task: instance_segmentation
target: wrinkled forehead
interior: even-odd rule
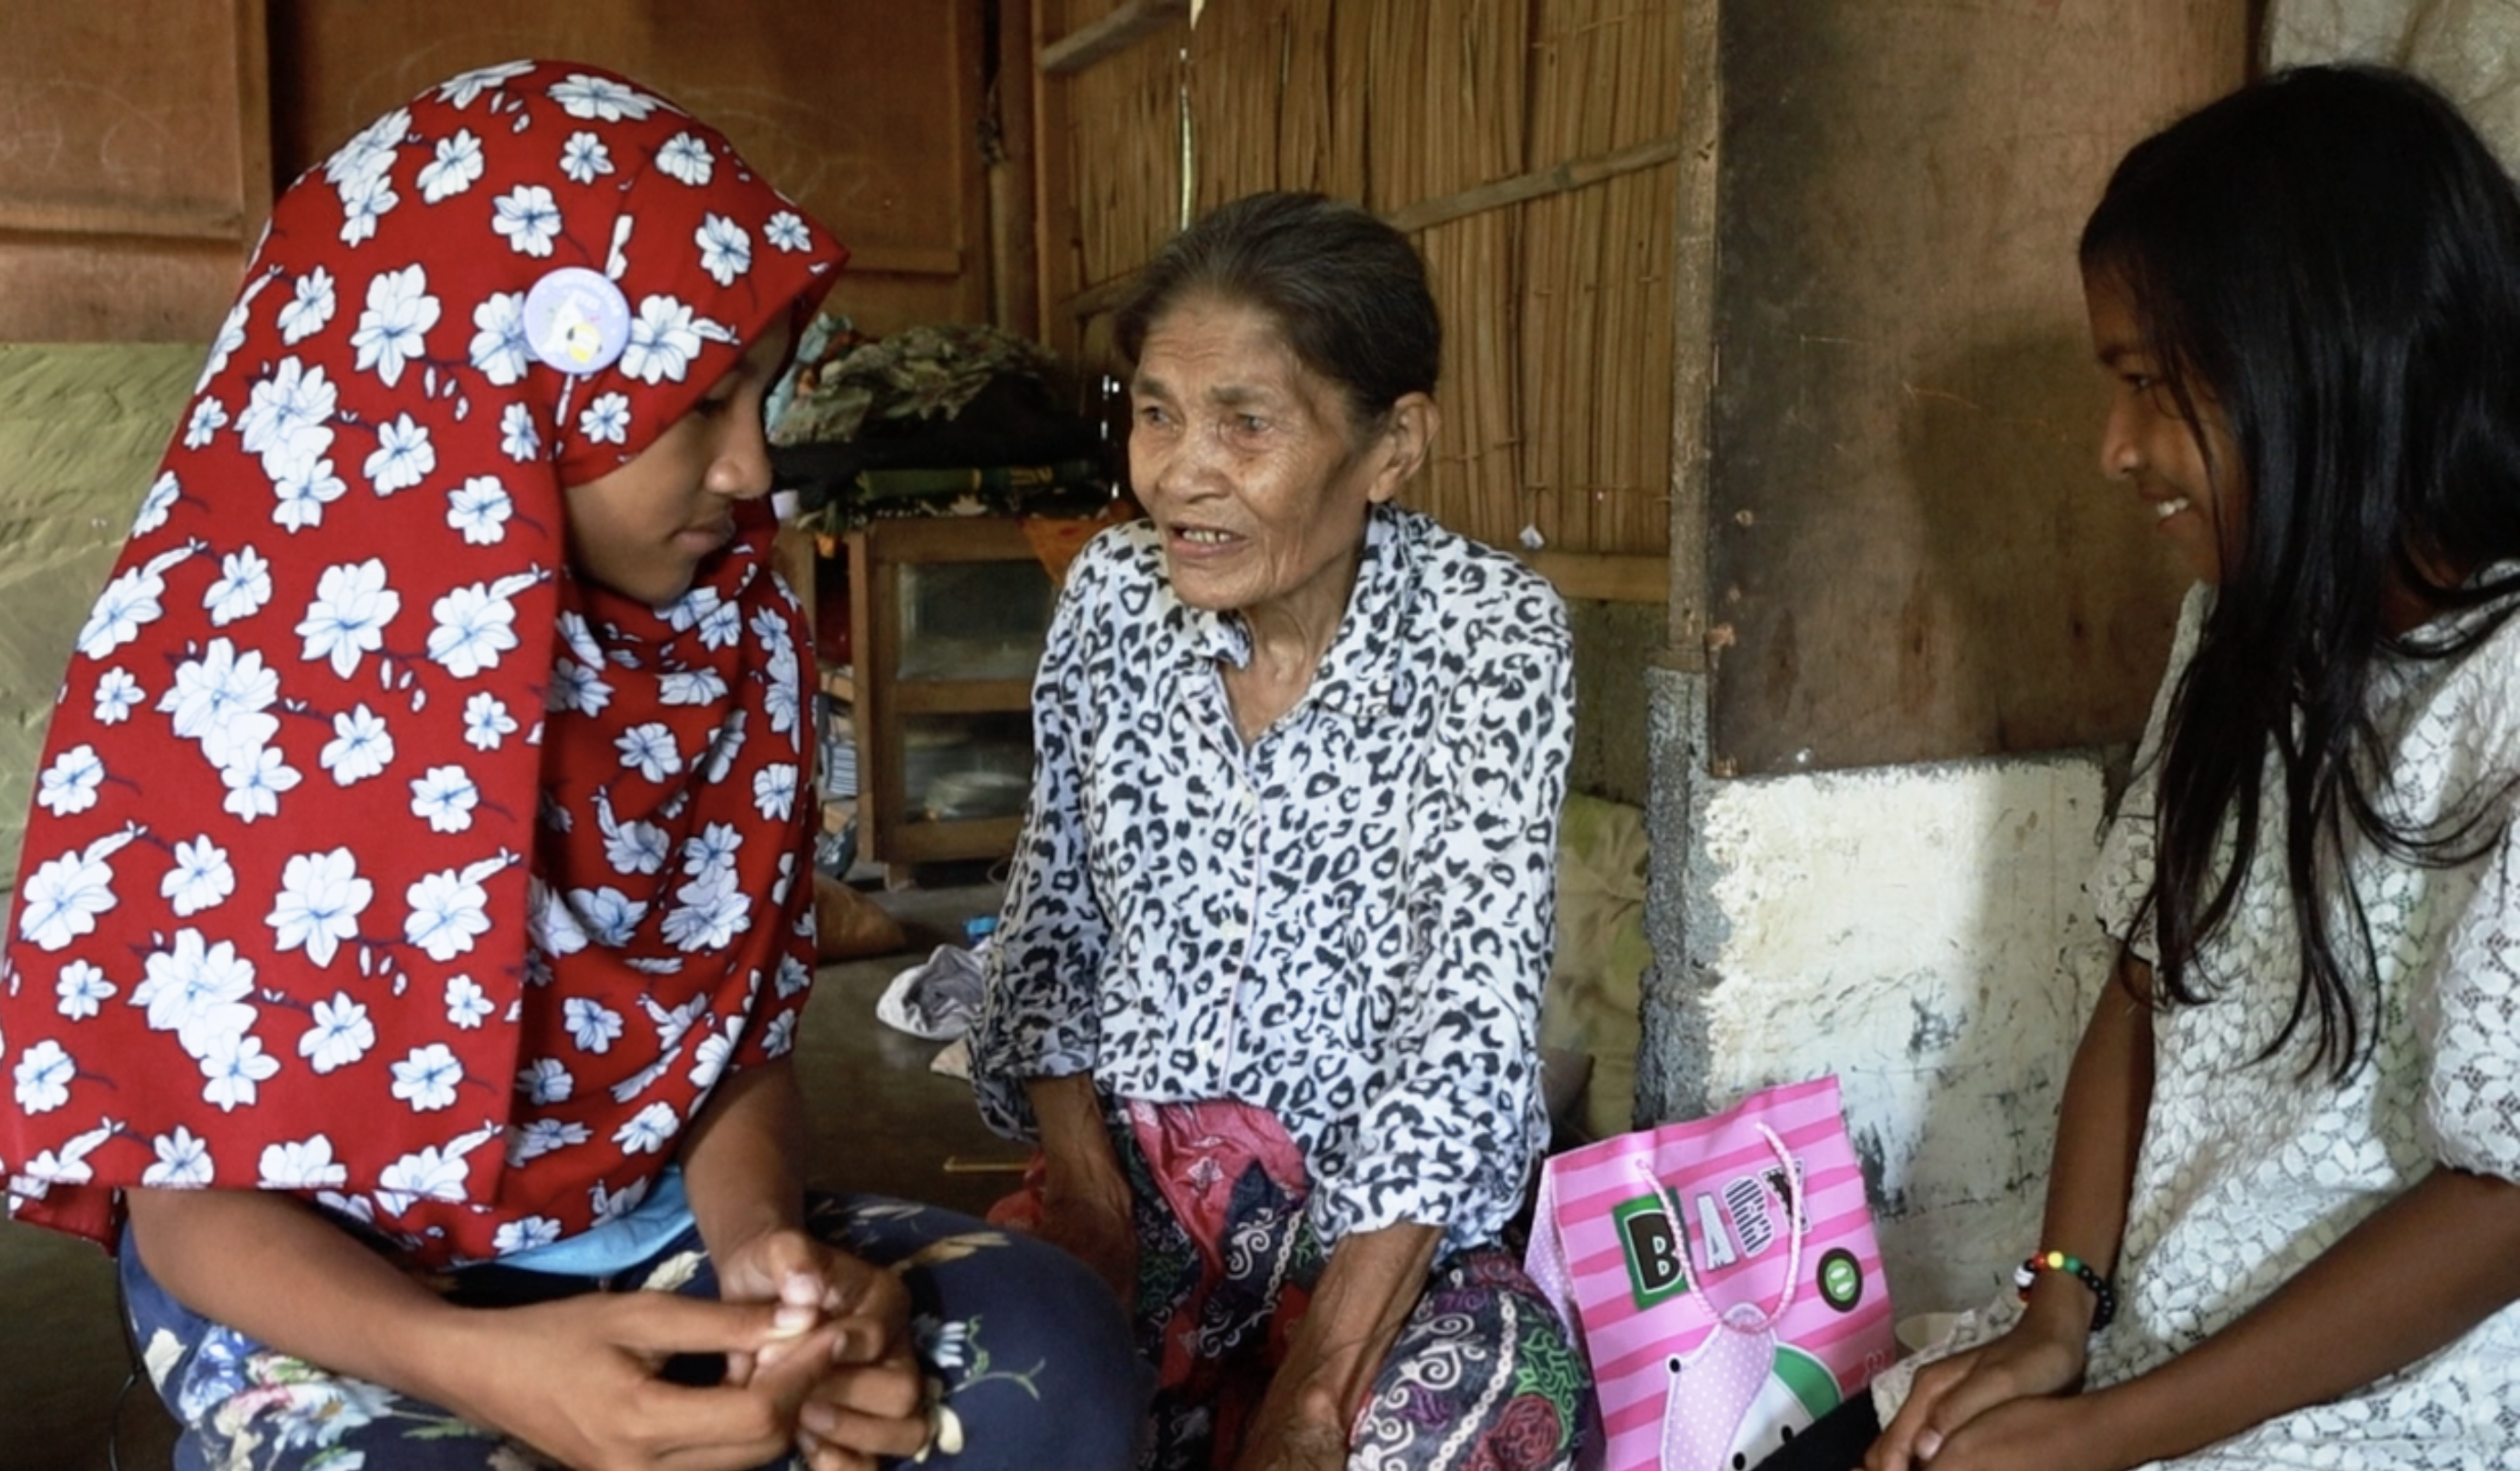
[[[1173,296],[1150,315],[1132,379],[1135,384],[1156,383],[1176,394],[1197,389],[1226,407],[1259,394],[1292,398],[1325,422],[1356,435],[1371,426],[1372,419],[1351,388],[1325,366],[1307,360],[1286,317],[1270,303],[1205,285]]]

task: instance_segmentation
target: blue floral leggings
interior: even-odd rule
[[[1044,1446],[1056,1445],[1062,1469],[1112,1471],[1131,1465],[1151,1381],[1132,1354],[1129,1327],[1106,1289],[1062,1251],[950,1212],[878,1196],[817,1196],[809,1205],[808,1228],[822,1241],[899,1271],[912,1296],[919,1354],[960,1436],[947,1435],[921,1464],[952,1471],[1038,1468]],[[158,1393],[183,1428],[174,1458],[177,1471],[531,1471],[553,1464],[529,1449],[431,1405],[292,1358],[182,1307],[155,1281],[127,1237],[120,1257],[123,1290],[135,1337]],[[717,1281],[696,1232],[686,1232],[647,1262],[614,1276],[585,1281],[588,1290],[664,1290],[713,1299]]]

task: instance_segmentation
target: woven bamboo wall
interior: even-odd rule
[[[1670,279],[1677,164],[1637,157],[1640,146],[1671,143],[1680,119],[1679,9],[1661,0],[1211,0],[1195,29],[1181,20],[1080,71],[1046,78],[1044,153],[1065,173],[1065,203],[1049,211],[1045,322],[1054,342],[1093,367],[1108,363],[1108,313],[1119,286],[1181,224],[1184,111],[1196,208],[1268,188],[1315,189],[1357,200],[1407,228],[1426,258],[1447,330],[1443,436],[1434,465],[1409,498],[1463,532],[1509,547],[1534,527],[1552,552],[1662,556],[1668,545],[1673,340]],[[1114,12],[1120,0],[1040,0],[1042,35],[1063,37]],[[1570,165],[1576,186],[1526,177]]]

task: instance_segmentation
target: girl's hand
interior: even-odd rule
[[[835,1325],[841,1334],[836,1362],[867,1365],[909,1350],[911,1298],[895,1275],[814,1239],[800,1228],[783,1227],[761,1232],[716,1257],[720,1297],[727,1302],[776,1303],[772,1341],[764,1347],[764,1358],[774,1360],[782,1354],[782,1344],[827,1322]],[[730,1360],[729,1380],[741,1383],[754,1370],[754,1364]]]
[[[824,1376],[800,1408],[796,1448],[812,1471],[874,1471],[879,1457],[910,1457],[925,1450],[936,1431],[918,1361],[907,1349],[871,1363],[838,1365]]]
[[[1936,1471],[2019,1471],[2027,1466],[2042,1471],[2114,1471],[2131,1463],[2117,1452],[2107,1432],[2106,1418],[2093,1400],[2080,1396],[2049,1396],[2011,1400],[1989,1408],[1944,1440],[1927,1463]]]
[[[762,1232],[727,1251],[717,1264],[721,1296],[729,1301],[775,1302],[770,1338],[756,1353],[742,1360],[730,1355],[729,1381],[737,1384],[774,1371],[818,1329],[830,1330],[829,1363],[814,1379],[798,1415],[796,1446],[816,1471],[853,1471],[874,1465],[874,1457],[915,1454],[926,1442],[930,1428],[910,1328],[911,1300],[896,1275],[822,1243],[796,1227],[782,1227]]]
[[[791,1441],[800,1411],[832,1353],[837,1334],[826,1327],[794,1340],[788,1361],[760,1371],[747,1384],[691,1388],[659,1377],[666,1360],[679,1354],[750,1354],[770,1338],[773,1310],[688,1299],[657,1291],[599,1294],[506,1310],[465,1310],[461,1318],[469,1384],[448,1405],[466,1418],[496,1428],[571,1466],[590,1471],[741,1471],[778,1457]]]
[[[1939,1455],[1953,1436],[2001,1405],[2066,1395],[2080,1383],[2086,1366],[2085,1338],[2073,1330],[2045,1329],[2028,1317],[2008,1334],[1979,1348],[1958,1354],[1919,1369],[1907,1402],[1867,1453],[1865,1471],[1912,1471],[1930,1462],[1940,1468]],[[2043,1471],[2057,1471],[2057,1467],[2039,1461]]]

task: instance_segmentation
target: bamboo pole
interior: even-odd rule
[[[1413,233],[1521,202],[1566,193],[1665,164],[1679,156],[1680,143],[1676,137],[1662,137],[1596,156],[1574,159],[1548,168],[1492,181],[1437,198],[1423,200],[1389,212],[1385,217],[1405,233]]]
[[[1332,2],[1330,39],[1333,79],[1331,110],[1331,159],[1327,192],[1369,204],[1371,139],[1380,117],[1370,104],[1370,87],[1372,27],[1383,7],[1372,4]]]

